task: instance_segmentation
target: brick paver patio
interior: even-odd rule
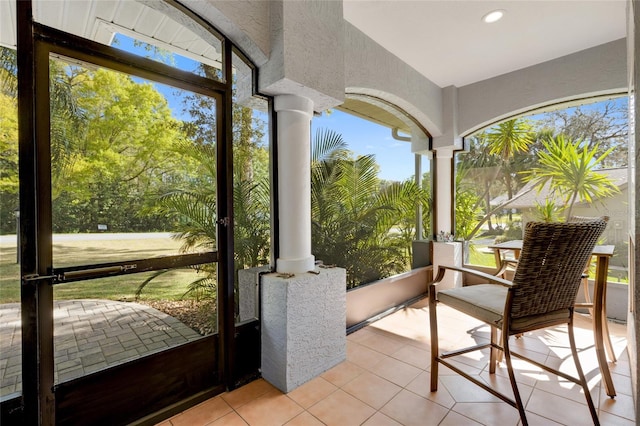
[[[54,302],[54,337],[55,377],[56,384],[94,372],[145,355],[197,339],[202,336],[175,318],[153,308],[136,303],[86,299],[58,301]],[[0,398],[21,390],[21,346],[20,305],[16,303],[0,304]]]

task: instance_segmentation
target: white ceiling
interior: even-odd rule
[[[435,1],[427,0],[344,0],[344,18],[356,27],[442,88],[452,85],[459,87],[625,37],[626,33],[626,0],[595,1],[591,0],[548,1],[538,0],[510,0],[506,1],[462,0]],[[486,13],[500,8],[507,13],[499,22],[487,24],[480,20]]]
[[[626,28],[626,0],[571,0],[567,1],[519,0],[497,1],[473,0],[344,0],[344,18],[439,86],[462,86],[624,37]],[[159,40],[203,61],[217,59],[217,53],[191,32],[176,25],[137,2],[129,0],[79,0],[71,1],[47,0],[34,2],[34,16],[41,22],[89,38],[108,43],[113,32],[136,33]],[[0,45],[15,45],[15,0],[0,0]],[[480,22],[483,15],[494,9],[506,10],[504,19],[492,24]]]
[[[167,17],[162,13],[134,0],[35,0],[33,4],[33,15],[35,20],[51,27],[61,29],[69,33],[109,45],[117,33],[173,51],[195,60],[217,66],[220,58],[220,41],[211,36],[206,41],[182,25]],[[16,0],[0,0],[0,45],[16,47]]]

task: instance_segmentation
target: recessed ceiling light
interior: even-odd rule
[[[482,21],[486,23],[493,23],[499,20],[504,16],[505,12],[504,10],[495,10],[488,13],[482,17]]]

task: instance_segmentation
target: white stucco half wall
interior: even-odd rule
[[[268,274],[263,276],[262,285],[262,340],[261,361],[263,378],[284,392],[289,392],[342,362],[346,359],[346,270],[341,268],[320,269],[314,273],[297,274],[293,276],[283,276],[279,274]]]

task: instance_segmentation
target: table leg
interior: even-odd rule
[[[616,362],[617,360],[610,337],[610,336],[606,311],[606,305],[607,295],[606,297],[607,289],[606,284],[603,289],[603,296],[602,300],[606,302],[602,306],[602,310],[603,314],[602,315],[603,325],[604,341],[605,347],[608,357],[611,362]]]
[[[496,268],[500,268],[502,263],[502,259],[501,254],[499,249],[494,249],[494,255],[496,264]]]
[[[608,333],[608,327],[606,327],[606,287],[608,264],[608,256],[597,256],[595,285],[594,292],[594,318],[593,322],[596,353],[603,381],[607,395],[612,398],[616,396],[615,388],[612,379],[608,365],[604,345],[605,337],[603,331],[605,327]],[[610,339],[607,332],[607,340]]]
[[[584,278],[583,279],[583,288],[585,301],[585,305],[590,305],[592,306],[588,307],[589,314],[591,317],[593,321],[594,319],[593,306],[589,289],[589,282],[588,277]]]

